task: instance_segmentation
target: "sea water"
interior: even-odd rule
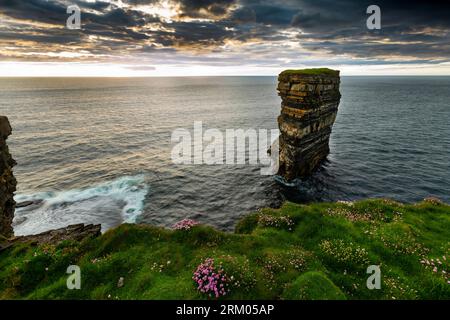
[[[104,230],[125,222],[170,226],[182,219],[189,218],[230,231],[239,218],[261,207],[279,205],[284,199],[298,202],[352,200],[370,197],[386,197],[405,202],[415,202],[431,195],[450,203],[450,77],[341,77],[342,98],[330,142],[330,155],[319,171],[310,178],[293,186],[283,186],[274,176],[262,176],[258,165],[178,165],[171,162],[171,133],[178,128],[192,129],[194,121],[202,121],[205,128],[228,129],[276,129],[281,101],[276,92],[276,77],[197,77],[189,78],[0,78],[0,113],[9,117],[13,130],[8,142],[11,152],[18,163],[14,170],[18,183],[16,201],[35,201],[32,205],[15,210],[14,228],[17,235],[34,233],[75,223],[101,223]]]

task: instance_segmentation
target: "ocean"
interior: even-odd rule
[[[259,165],[190,165],[174,164],[171,159],[171,133],[178,128],[193,130],[194,121],[202,121],[205,128],[230,129],[276,129],[281,101],[276,92],[276,77],[189,77],[183,78],[0,78],[0,114],[8,116],[14,131],[8,140],[10,151],[18,163],[14,170],[18,183],[16,202],[34,201],[33,205],[15,210],[14,229],[16,235],[31,234],[76,223],[101,223],[103,231],[125,222],[170,226],[186,217],[230,231],[241,217],[262,207],[279,205],[284,200],[299,202],[349,200],[385,197],[404,202],[415,202],[432,195],[450,203],[450,77],[341,77],[341,101],[330,141],[331,152],[324,164],[312,177],[293,186],[281,185],[274,176],[261,175]]]

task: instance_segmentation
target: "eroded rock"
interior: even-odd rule
[[[339,71],[328,69],[306,69],[304,70],[287,70],[281,73],[278,78],[278,92],[282,100],[281,109],[281,114],[278,118],[280,133],[280,144],[279,175],[290,181],[296,178],[304,178],[310,175],[329,154],[329,141],[331,130],[335,120],[341,96],[339,90],[340,80]]]

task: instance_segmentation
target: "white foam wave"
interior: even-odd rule
[[[15,197],[16,202],[33,201],[37,204],[15,210],[14,227],[16,235],[35,233],[75,223],[102,223],[103,230],[122,222],[131,223],[136,222],[136,218],[143,212],[145,198],[148,192],[148,187],[142,174],[135,176],[126,176],[88,188],[49,192],[42,192],[31,194],[20,194]]]

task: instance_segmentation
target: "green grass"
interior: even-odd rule
[[[301,275],[289,285],[287,287],[284,291],[282,296],[284,299],[293,300],[345,300],[346,298],[343,292],[322,272],[310,271]]]
[[[295,75],[293,74],[300,75],[327,75],[336,76],[340,73],[339,72],[338,70],[334,70],[327,68],[313,68],[309,69],[299,69],[297,70],[291,69],[283,71],[280,75]]]
[[[64,242],[57,245],[32,246],[28,244],[18,244],[0,253],[0,299],[210,299],[196,289],[192,276],[197,266],[207,258],[212,258],[222,266],[228,276],[233,278],[229,294],[221,299],[450,299],[450,285],[443,271],[449,272],[450,246],[450,206],[426,201],[413,205],[406,205],[387,200],[367,200],[353,203],[316,203],[309,205],[300,205],[287,202],[281,209],[264,209],[245,218],[237,224],[235,233],[226,233],[204,225],[198,225],[189,230],[177,231],[152,226],[124,224],[95,239],[86,240],[82,243]],[[81,267],[81,290],[68,290],[66,286],[66,268],[73,263]],[[381,270],[381,290],[369,290],[366,286],[368,275],[366,271],[369,265],[379,265]],[[431,266],[425,267],[428,262],[437,264],[436,273]],[[123,286],[119,287],[118,280],[124,277]]]

